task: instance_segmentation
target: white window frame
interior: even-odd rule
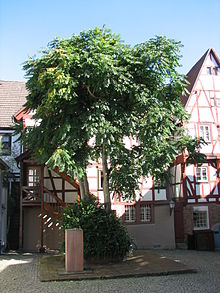
[[[40,173],[40,171],[39,167],[34,166],[30,166],[29,168],[28,166],[28,186],[32,188],[38,187],[40,183],[40,177],[39,179]]]
[[[199,182],[208,182],[208,167],[206,166],[202,166],[200,167],[196,167],[195,172],[196,181]],[[205,177],[204,175],[203,171],[204,172],[205,170]],[[199,173],[199,177],[198,175]]]
[[[220,99],[215,100],[217,101],[217,106],[220,107]]]
[[[205,142],[211,142],[211,137],[210,126],[208,125],[199,125],[199,136],[203,138]]]
[[[149,222],[147,223],[151,222],[152,218],[152,212],[151,205],[149,204],[141,204],[140,207],[140,221],[143,222]]]
[[[125,222],[130,223],[135,222],[136,220],[136,209],[134,205],[125,205]]]
[[[205,230],[209,229],[209,219],[208,206],[195,206],[197,207],[193,207],[193,229],[196,230]],[[200,221],[201,221],[199,226],[197,222],[196,224],[195,221],[196,213],[197,213]],[[202,217],[206,214],[205,219],[202,219]]]

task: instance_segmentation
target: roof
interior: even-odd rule
[[[0,80],[0,128],[8,128],[12,126],[12,118],[14,114],[20,110],[25,103],[26,101],[26,97],[28,94],[28,92],[25,85],[25,82],[13,81],[4,81]]]
[[[211,52],[218,63],[220,66],[220,61],[217,55],[214,50],[215,49],[209,48],[205,53],[198,61],[190,70],[187,74],[186,76],[189,83],[186,89],[190,93],[183,96],[181,96],[181,100],[184,106],[185,106],[192,91],[197,79],[202,68],[204,63],[205,63],[207,57]]]

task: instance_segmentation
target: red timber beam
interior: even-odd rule
[[[186,203],[187,200],[187,189],[186,174],[186,155],[184,150],[183,152],[183,161],[181,167],[182,174],[183,190],[183,198]]]
[[[78,193],[78,199],[79,201],[81,197],[80,196],[80,187],[79,182],[78,182],[75,180],[74,180],[69,176],[65,173],[64,172],[60,172],[58,167],[57,166],[54,170],[54,172],[55,172],[62,178],[70,184],[77,189]],[[96,197],[93,193],[89,192],[89,195],[94,198],[96,198]]]

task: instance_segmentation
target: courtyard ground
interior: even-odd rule
[[[25,254],[21,255],[16,254],[0,255],[0,292],[5,293],[12,292],[10,293],[19,292],[25,293],[38,292],[58,293],[69,292],[87,292],[91,293],[96,292],[175,292],[197,292],[216,293],[220,292],[220,252],[195,251],[185,250],[157,250],[156,254],[163,258],[165,257],[182,263],[191,268],[195,268],[197,273],[180,274],[160,276],[148,276],[136,278],[132,277],[127,278],[87,280],[75,281],[49,282],[40,282],[39,277],[39,255]]]

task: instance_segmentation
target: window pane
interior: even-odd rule
[[[196,170],[196,180],[199,181],[207,181],[208,179],[208,171],[207,167],[197,167]]]
[[[200,137],[204,138],[204,130],[203,126],[200,126]]]
[[[140,219],[141,221],[150,222],[151,220],[151,206],[149,205],[142,205],[140,209]]]
[[[39,168],[35,167],[31,167],[33,168],[29,168],[28,171],[28,186],[39,186]]]
[[[125,206],[125,221],[128,222],[135,222],[135,207],[133,206]]]
[[[217,75],[218,73],[218,68],[216,67],[212,69],[214,70],[213,71],[214,75]]]
[[[208,228],[208,218],[207,211],[194,211],[193,216],[194,224],[194,228]]]
[[[203,138],[206,142],[210,142],[210,127],[208,126],[200,125],[199,132],[199,136]]]
[[[201,180],[201,168],[196,168],[196,178],[197,180]]]
[[[202,178],[203,180],[207,180],[207,168],[202,168]]]
[[[207,67],[207,72],[210,76],[212,74],[211,67]]]
[[[209,127],[207,126],[205,126],[205,139],[206,141],[210,141]]]

